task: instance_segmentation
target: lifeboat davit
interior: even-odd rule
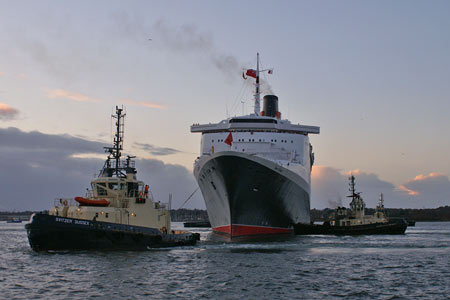
[[[111,203],[109,201],[105,199],[95,200],[89,199],[82,197],[76,197],[74,198],[80,205],[85,206],[98,206],[102,207],[107,206]]]

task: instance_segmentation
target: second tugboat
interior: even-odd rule
[[[45,250],[78,250],[87,249],[110,250],[145,250],[149,248],[194,245],[199,238],[199,234],[172,230],[169,205],[155,202],[149,190],[149,186],[137,180],[136,175],[135,163],[132,156],[127,156],[126,160],[121,160],[123,146],[124,118],[123,109],[116,107],[116,114],[112,116],[116,121],[116,130],[113,147],[105,147],[109,155],[98,177],[91,181],[92,190],[88,190],[86,197],[75,197],[74,201],[70,199],[59,199],[53,208],[47,213],[39,213],[32,215],[30,223],[25,226],[31,248],[36,251]]]
[[[403,218],[395,219],[386,217],[384,206],[383,194],[380,194],[380,199],[374,215],[365,215],[365,203],[359,192],[355,191],[355,178],[352,174],[349,179],[350,181],[350,189],[351,195],[347,196],[353,199],[350,203],[351,212],[349,215],[345,207],[338,207],[329,220],[320,225],[296,224],[294,227],[295,233],[300,235],[309,234],[323,234],[346,235],[390,234],[403,234],[408,226],[406,222]]]

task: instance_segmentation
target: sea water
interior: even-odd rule
[[[409,227],[404,235],[356,236],[295,236],[277,241],[228,243],[213,238],[209,229],[192,229],[201,233],[201,240],[196,246],[135,252],[70,251],[36,253],[29,247],[24,224],[9,224],[0,221],[0,299],[450,299],[450,222],[424,223],[417,222],[415,227]],[[175,227],[183,227],[179,222]]]

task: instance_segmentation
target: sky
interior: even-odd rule
[[[111,115],[116,105],[124,106],[127,114],[125,124],[125,151],[138,156],[137,166],[140,178],[149,183],[156,198],[165,202],[171,192],[174,196],[173,208],[178,208],[197,187],[192,172],[192,164],[199,154],[200,135],[190,133],[189,128],[193,123],[218,122],[226,117],[253,112],[252,83],[241,78],[242,69],[255,67],[257,51],[261,56],[262,67],[275,69],[273,74],[264,76],[263,92],[278,95],[282,117],[301,124],[320,126],[321,134],[310,136],[316,159],[312,175],[312,207],[319,208],[348,205],[348,175],[356,174],[357,187],[369,207],[375,207],[380,191],[384,193],[386,207],[432,208],[450,204],[450,139],[447,131],[450,127],[450,22],[448,1],[325,1],[0,1],[0,189],[0,210],[46,209],[55,198],[83,195],[93,176],[102,167],[104,156],[102,147],[111,143]],[[205,208],[199,192],[184,207]]]

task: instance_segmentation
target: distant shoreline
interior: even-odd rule
[[[445,206],[431,209],[390,208],[386,208],[386,212],[389,217],[402,218],[418,222],[431,222],[450,221],[450,206]],[[177,209],[175,210],[171,210],[171,217],[173,222],[198,221],[206,221],[208,218],[206,210],[196,209]],[[30,217],[35,211],[12,212],[8,211],[0,212],[0,221],[6,221],[12,218],[18,218],[23,221],[28,221]],[[312,221],[317,222],[327,220],[328,218],[335,209],[327,208],[322,210],[316,209],[311,209],[311,217]],[[369,208],[366,210],[366,214],[374,214],[376,209]]]

